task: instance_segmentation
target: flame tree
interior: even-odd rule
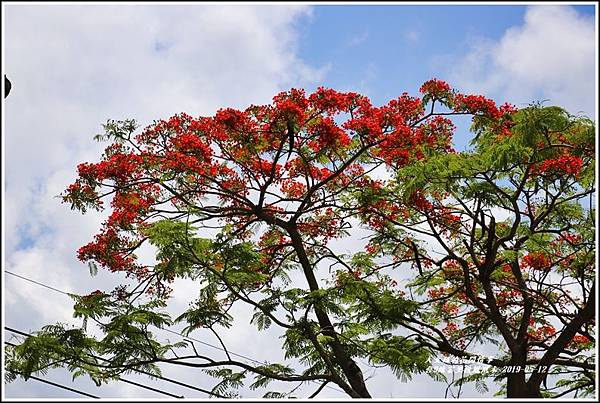
[[[505,235],[489,213],[490,203],[518,211],[524,208],[499,181],[516,178],[524,160],[508,161],[479,191],[459,199],[460,180],[448,181],[478,166],[475,157],[452,152],[453,115],[472,115],[477,125],[481,152],[488,156],[503,143],[495,139],[519,139],[511,105],[498,106],[484,97],[455,93],[444,83],[433,79],[423,85],[421,98],[405,94],[381,107],[373,106],[366,96],[321,88],[308,96],[300,89],[277,94],[270,105],[251,106],[245,110],[221,109],[213,116],[194,118],[183,113],[155,123],[138,133],[135,121],[109,121],[99,139],[110,141],[100,162],[79,164],[77,180],[63,194],[64,201],[80,211],[108,208],[110,214],[93,241],[80,248],[77,256],[95,269],[126,273],[131,281],[113,290],[75,297],[74,316],[83,318],[83,328],[69,328],[62,324],[48,325],[18,346],[7,348],[8,380],[65,365],[76,375],[86,374],[99,383],[136,369],[160,373],[158,364],[200,369],[219,380],[212,393],[233,397],[233,390],[252,376],[251,388],[265,387],[272,379],[297,384],[317,380],[316,396],[330,382],[352,397],[371,397],[357,359],[366,358],[371,365],[388,365],[399,377],[431,370],[431,358],[439,352],[454,354],[461,350],[455,339],[500,332],[509,336],[520,313],[508,314],[520,296],[514,293],[495,305],[493,316],[459,336],[447,311],[474,309],[475,314],[490,314],[489,301],[482,299],[484,283],[473,275],[481,267],[490,272],[486,285],[492,298],[510,287],[519,290],[537,278],[540,285],[556,280],[535,262],[547,258],[554,270],[564,276],[574,262],[580,262],[582,289],[589,285],[590,228],[583,209],[577,210],[578,192],[565,201],[558,196],[551,205],[576,221],[556,233],[526,234],[526,220],[505,224]],[[219,335],[234,323],[231,308],[240,303],[255,309],[251,321],[259,330],[276,326],[280,331],[285,358],[295,364],[271,363],[257,365],[233,359]],[[530,151],[531,170],[520,194],[531,193],[532,177],[547,189],[555,184],[548,175],[559,175],[559,181],[589,176],[590,150],[571,138],[557,145],[549,133],[545,160]],[[192,342],[160,343],[152,329],[185,323],[184,333],[213,334],[222,343],[225,359],[200,354]],[[436,260],[403,228],[430,221],[433,234],[466,240],[448,257]],[[175,319],[165,312],[175,279],[187,279],[198,284],[198,297]],[[416,283],[437,297],[429,302],[407,296],[405,286],[394,281],[396,266],[409,261],[421,270]],[[544,309],[563,309],[570,303],[557,295],[554,307],[537,302],[546,289],[539,289],[535,296],[521,292],[526,320],[536,327],[546,322]],[[356,241],[353,253],[339,253],[331,242],[351,235],[361,217],[372,235],[365,251]],[[591,326],[585,317],[551,364],[573,345],[575,333],[592,340]],[[557,172],[559,158],[577,158],[576,172]],[[570,261],[561,272],[548,250],[550,243]],[[370,174],[382,166],[394,173],[393,181],[375,181]],[[441,278],[450,266],[465,267],[463,277]],[[156,258],[150,261],[135,256],[147,244],[153,248]],[[588,288],[582,296],[574,290],[570,300],[577,307],[592,295]],[[480,247],[491,243],[493,254],[483,263]],[[103,337],[93,336],[84,329],[91,321]],[[553,350],[549,340],[541,338],[535,348]],[[575,323],[578,312],[566,312],[559,318]],[[495,263],[502,260],[502,285],[498,283]],[[588,131],[578,129],[577,139],[587,140]],[[473,207],[480,192],[490,198]],[[546,213],[538,221],[557,220],[554,214]],[[506,265],[516,274],[522,276],[512,281]],[[431,176],[446,161],[454,163]],[[469,224],[467,211],[474,214],[475,225]],[[489,228],[496,237],[485,240]],[[271,390],[266,396],[285,396]],[[530,215],[530,222],[537,223],[538,215]],[[446,320],[445,330],[435,330]],[[490,194],[492,182],[499,188]],[[461,278],[469,286],[460,288]],[[526,325],[527,338],[533,328]],[[464,211],[456,205],[462,199]],[[550,364],[542,357],[540,365]]]
[[[365,223],[376,232],[369,246],[373,257],[387,258],[388,266],[403,272],[411,280],[406,289],[419,309],[400,314],[382,309],[369,291],[355,295],[363,305],[359,317],[387,328],[404,327],[409,335],[432,351],[466,360],[475,358],[483,351],[494,356],[488,370],[465,375],[455,383],[476,381],[479,389],[486,390],[485,378],[492,375],[504,384],[500,392],[509,397],[556,397],[572,393],[576,396],[593,395],[595,390],[595,207],[594,203],[595,129],[592,120],[572,116],[559,107],[542,107],[539,103],[512,114],[509,127],[499,126],[494,105],[483,98],[456,94],[446,86],[431,89],[431,102],[440,102],[455,108],[487,110],[486,114],[474,116],[472,128],[475,134],[470,151],[434,155],[395,170],[394,179],[384,184],[373,181],[367,192],[362,189],[355,197]]]

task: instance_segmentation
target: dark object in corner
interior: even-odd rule
[[[12,85],[10,81],[10,80],[7,79],[6,75],[4,76],[5,82],[5,98],[7,97],[11,90]]]

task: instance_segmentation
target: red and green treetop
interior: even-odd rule
[[[459,153],[439,153],[394,170],[392,180],[369,188],[369,192],[356,192],[356,204],[361,210],[362,220],[378,235],[371,237],[367,250],[395,272],[402,271],[409,280],[406,290],[419,308],[412,312],[387,315],[366,290],[360,298],[366,303],[357,317],[391,328],[398,326],[407,330],[406,337],[412,337],[443,356],[477,358],[477,351],[494,351],[490,370],[466,376],[458,382],[476,381],[478,389],[487,390],[484,379],[504,368],[496,379],[506,380],[500,392],[512,397],[551,397],[573,392],[593,394],[595,381],[595,252],[594,125],[589,119],[572,117],[560,108],[535,105],[511,114],[509,127],[503,126],[500,109],[481,97],[466,97],[431,88],[432,97],[455,109],[474,113],[472,150]]]
[[[523,371],[505,376],[508,397],[542,396],[572,389],[582,393],[593,390],[594,362],[594,208],[586,202],[594,193],[594,124],[588,120],[570,116],[560,108],[533,106],[519,111],[507,104],[500,106],[483,96],[460,94],[441,81],[430,80],[421,87],[421,98],[404,94],[381,107],[373,106],[366,96],[320,88],[308,96],[298,88],[276,95],[271,105],[251,106],[245,110],[221,109],[214,116],[195,118],[182,113],[138,131],[134,121],[109,121],[101,138],[110,142],[100,162],[79,164],[77,180],[63,193],[63,199],[79,211],[108,209],[110,214],[93,240],[79,249],[78,257],[92,268],[126,273],[132,281],[113,290],[76,297],[74,316],[96,325],[103,338],[59,324],[48,326],[18,346],[7,350],[9,374],[26,377],[52,366],[67,366],[76,375],[87,374],[99,383],[135,369],[158,372],[160,363],[200,369],[220,380],[212,393],[226,397],[237,387],[264,388],[273,380],[297,383],[318,381],[314,397],[330,382],[352,397],[372,397],[363,373],[366,364],[389,367],[401,378],[425,371],[437,379],[445,377],[431,365],[437,356],[473,357],[480,347],[494,345],[495,357],[489,364],[499,368],[529,364],[555,371],[567,368],[572,374],[548,385],[546,372],[537,371],[527,379]],[[184,322],[184,333],[212,334],[217,337],[233,324],[232,306],[248,304],[256,312],[250,320],[259,329],[278,327],[286,363],[251,364],[232,358],[224,344],[225,357],[201,356],[191,341],[169,344],[159,342],[153,330]],[[166,311],[174,279],[188,279],[198,285],[198,298],[174,320]],[[458,152],[452,149],[455,116],[471,115],[475,134],[472,151]],[[156,252],[153,260],[140,259],[135,254],[147,244]],[[359,229],[369,234],[365,245],[352,234]],[[481,385],[484,372],[457,381],[474,381]],[[339,240],[345,240],[352,250],[339,252]],[[386,168],[385,179],[375,179],[374,174]],[[282,392],[268,391],[267,397],[285,396]]]

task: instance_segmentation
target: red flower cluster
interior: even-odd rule
[[[317,152],[324,148],[331,149],[336,149],[347,147],[351,142],[350,137],[335,123],[333,119],[329,117],[326,117],[309,129],[309,133],[316,136],[316,142],[311,142],[311,147],[313,151]]]
[[[149,210],[155,201],[160,189],[155,185],[147,184],[140,187],[140,191],[122,192],[117,192],[111,203],[113,208],[113,212],[108,219],[107,226],[112,227],[119,227],[125,229],[131,229],[131,224],[137,223]]]
[[[411,97],[405,92],[398,98],[390,101],[384,108],[392,125],[396,127],[405,125],[410,122],[417,119],[423,115],[424,108],[421,99],[415,97]]]
[[[470,114],[476,115],[480,114],[495,119],[501,118],[504,113],[497,107],[495,102],[492,100],[480,95],[472,95],[456,94],[454,98],[454,110],[458,112],[466,112]]]
[[[499,112],[503,115],[510,115],[515,113],[519,110],[514,105],[507,103],[505,103],[499,107]]]
[[[565,241],[570,244],[573,245],[580,243],[582,239],[582,236],[578,234],[572,234],[567,232],[563,232],[560,236],[560,239]]]
[[[445,334],[449,336],[451,336],[455,334],[459,331],[458,325],[455,323],[451,322],[446,325],[446,327],[441,331]]]
[[[436,299],[446,295],[448,290],[445,287],[441,286],[438,288],[433,288],[428,290],[428,294],[431,299]]]
[[[582,159],[576,156],[568,155],[562,155],[561,157],[554,159],[549,159],[542,162],[535,166],[533,170],[534,175],[546,174],[571,175],[577,177],[582,169],[583,163]]]
[[[366,244],[364,248],[365,252],[370,254],[374,255],[380,252],[382,249],[381,245],[376,242],[372,240]]]
[[[264,177],[273,177],[279,179],[281,176],[282,164],[274,164],[273,161],[268,160],[264,159],[255,159],[248,162],[248,167],[252,173],[258,174]]]
[[[241,111],[231,108],[225,108],[217,111],[214,118],[214,122],[221,125],[227,129],[237,130],[241,130],[247,121],[247,117],[245,113]]]
[[[212,155],[212,151],[209,145],[202,141],[199,136],[190,132],[186,132],[172,139],[172,143],[177,150],[187,154],[188,153],[193,155],[197,157],[202,160],[209,161]]]
[[[420,211],[424,212],[429,211],[433,208],[433,204],[429,201],[427,199],[420,191],[416,191],[410,198],[410,202],[413,204],[414,208]]]
[[[419,144],[422,143],[427,144],[427,146],[435,150],[450,152],[453,151],[452,146],[452,140],[456,127],[450,119],[442,116],[436,116],[419,126],[415,133],[416,135],[415,143]]]
[[[444,263],[443,268],[443,272],[446,279],[449,280],[462,279],[464,274],[462,267],[457,260],[449,260]]]
[[[194,155],[189,155],[183,152],[177,151],[165,151],[164,157],[160,159],[159,167],[160,171],[165,172],[171,171],[174,173],[189,173],[203,175],[214,175],[216,168],[210,164],[206,163],[203,156],[201,159]]]
[[[570,343],[570,347],[575,348],[579,348],[584,347],[588,344],[592,342],[591,341],[587,336],[581,335],[575,335],[572,339]]]
[[[79,164],[77,168],[79,176],[86,179],[91,179],[99,181],[110,179],[117,181],[124,181],[138,171],[138,170],[143,162],[142,156],[132,153],[114,153],[107,159],[98,163],[85,163]]]
[[[532,252],[522,258],[521,267],[526,268],[530,268],[540,270],[547,270],[551,268],[552,262],[551,258],[546,254],[542,252]]]
[[[520,290],[514,289],[508,289],[510,290],[505,290],[497,292],[496,298],[498,306],[505,306],[514,305],[516,298],[518,298],[521,294]]]
[[[448,95],[450,91],[450,86],[445,82],[434,78],[426,82],[420,87],[419,91],[424,95],[428,95],[435,98],[441,98]]]
[[[536,329],[535,328],[528,331],[528,336],[531,340],[538,341],[542,341],[547,339],[551,337],[556,333],[556,329],[552,326],[548,325],[543,325]]]
[[[127,241],[120,237],[114,229],[110,228],[101,233],[96,235],[93,242],[89,243],[78,250],[78,258],[82,261],[94,260],[102,266],[107,268],[111,271],[131,271],[136,269],[135,260],[135,256],[128,254],[121,249]]]
[[[98,195],[92,186],[79,179],[74,183],[68,186],[68,187],[62,196],[62,201],[72,203],[73,207],[80,205],[91,206],[99,210],[104,202],[99,199]]]
[[[408,152],[414,148],[414,142],[415,138],[409,126],[399,126],[391,133],[384,136],[378,150],[377,150],[375,154],[383,159],[388,165],[392,165],[397,168],[407,165],[409,162],[411,154]]]
[[[352,92],[343,93],[321,87],[308,97],[303,90],[295,89],[275,95],[272,105],[251,106],[245,110],[221,109],[212,117],[193,118],[183,113],[157,122],[124,145],[116,144],[107,149],[103,161],[96,164],[82,164],[78,167],[80,179],[67,190],[69,199],[92,203],[98,189],[107,190],[115,196],[111,205],[112,211],[100,234],[93,241],[79,250],[80,260],[94,260],[111,270],[143,273],[132,254],[143,238],[142,226],[158,214],[168,217],[181,217],[189,211],[191,204],[204,208],[222,224],[245,231],[238,238],[251,239],[253,234],[248,224],[266,216],[288,219],[291,215],[283,209],[298,203],[287,203],[286,198],[298,199],[306,196],[307,186],[320,186],[308,206],[296,222],[302,235],[325,242],[340,235],[344,222],[340,217],[337,200],[344,188],[378,187],[364,172],[372,161],[398,167],[429,155],[428,151],[450,152],[454,126],[448,117],[430,116],[425,119],[423,101],[426,97],[442,99],[446,104],[456,102],[458,109],[449,114],[466,112],[495,117],[511,112],[510,106],[497,107],[485,97],[458,95],[455,99],[449,84],[433,78],[421,87],[422,99],[404,94],[381,107],[374,107],[368,98]],[[407,205],[376,199],[361,212],[373,219],[367,223],[380,231],[386,221],[406,219],[416,210],[426,213],[446,227],[459,228],[460,217],[439,207],[442,197],[416,192]],[[260,240],[259,245],[268,253],[282,253],[289,241],[283,234],[274,232]],[[447,275],[462,275],[462,269],[448,262],[443,269]],[[367,244],[368,253],[379,253],[381,246],[374,243]],[[449,314],[456,314],[456,305],[446,304],[443,309]],[[447,291],[441,286],[431,294],[445,295]],[[263,260],[265,265],[273,263],[272,255]],[[431,268],[431,261],[425,260],[421,264]],[[146,181],[155,187],[141,187]],[[116,185],[103,183],[111,179]]]
[[[441,311],[446,314],[452,316],[454,316],[458,314],[459,310],[458,306],[456,304],[452,303],[444,303],[441,307]]]
[[[340,230],[340,222],[335,216],[334,212],[331,208],[327,208],[326,210],[315,215],[303,222],[299,222],[297,225],[299,232],[312,238],[321,238],[326,242],[337,236]]]
[[[306,185],[297,181],[291,179],[287,179],[282,181],[281,190],[287,197],[298,199],[305,193],[306,189]]]
[[[314,93],[309,96],[309,101],[312,107],[329,115],[336,114],[342,112],[348,112],[361,99],[365,98],[356,93],[351,92],[347,93],[341,93],[331,89],[327,89],[323,87],[318,87],[315,93]]]
[[[375,141],[381,138],[385,124],[384,123],[384,114],[381,108],[375,108],[366,100],[365,100],[353,117],[342,124],[342,128],[353,131],[369,141]]]

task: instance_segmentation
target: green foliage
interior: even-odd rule
[[[246,371],[236,372],[228,368],[221,369],[207,369],[203,371],[215,378],[220,378],[221,380],[212,388],[211,392],[227,398],[234,398],[238,396],[238,394],[230,389],[237,389],[243,385],[243,381],[246,376]]]
[[[295,370],[285,365],[277,363],[273,363],[271,364],[261,365],[256,367],[256,369],[259,373],[255,376],[255,381],[249,386],[252,390],[265,387],[273,380],[273,376],[278,376],[293,375]]]
[[[286,394],[284,393],[273,391],[268,391],[270,392],[266,392],[263,396],[263,398],[268,399],[281,399],[286,397]]]
[[[7,346],[5,350],[7,355],[6,370],[7,381],[13,380],[17,374],[27,380],[33,374],[45,375],[50,368],[62,367],[66,363],[68,368],[73,374],[73,378],[86,374],[99,386],[102,382],[106,382],[114,378],[114,374],[104,373],[97,367],[100,363],[93,354],[97,350],[99,343],[94,339],[86,336],[81,329],[68,329],[62,323],[45,327],[35,335],[27,338],[20,344],[16,346]]]
[[[194,330],[202,327],[209,328],[215,325],[219,325],[225,327],[230,327],[233,319],[232,316],[222,309],[222,307],[215,298],[212,299],[199,299],[191,304],[190,308],[175,319],[175,324],[184,321],[189,325],[183,329],[183,334],[188,335]]]
[[[213,243],[208,239],[199,238],[193,236],[195,228],[184,222],[173,220],[161,220],[152,223],[144,229],[144,233],[148,238],[150,243],[157,247],[157,252],[156,257],[161,263],[156,266],[157,272],[161,273],[164,278],[171,279],[175,277],[184,277],[192,274],[194,265],[199,262],[211,262]]]
[[[472,130],[477,134],[472,142],[474,150],[457,153],[424,155],[421,160],[397,170],[393,180],[375,192],[354,196],[358,205],[383,201],[392,202],[408,212],[392,226],[387,223],[374,225],[378,233],[371,240],[383,248],[383,256],[409,260],[415,253],[422,257],[418,266],[416,259],[411,262],[412,271],[403,287],[416,299],[423,301],[415,311],[402,311],[403,304],[394,297],[372,290],[361,294],[362,284],[343,274],[344,299],[358,320],[370,330],[386,331],[407,325],[439,328],[444,336],[427,333],[444,348],[446,342],[462,352],[464,345],[495,344],[502,348],[505,341],[489,310],[486,314],[464,294],[468,286],[485,308],[493,303],[501,314],[494,319],[509,322],[509,330],[516,338],[521,318],[513,312],[523,309],[523,295],[533,295],[533,328],[550,325],[546,318],[565,323],[572,319],[560,315],[540,314],[547,305],[562,307],[572,298],[571,292],[556,288],[552,282],[563,276],[562,281],[579,284],[589,292],[595,267],[591,245],[582,240],[595,238],[593,221],[588,219],[595,214],[592,204],[594,175],[594,123],[587,119],[571,116],[561,108],[533,105],[512,116],[513,125],[510,132],[500,132],[492,120],[476,118]],[[447,248],[441,252],[420,248],[415,252],[407,245],[420,243],[420,234],[414,236],[417,229],[422,233],[436,235]],[[462,230],[451,231],[443,219],[443,210],[459,214]],[[474,382],[477,390],[485,394],[489,389],[483,378],[466,377],[460,382]],[[394,268],[405,273],[407,266],[397,263]],[[560,240],[567,233],[576,241]],[[371,262],[362,264],[369,271]],[[418,206],[415,195],[422,197]],[[507,216],[498,220],[499,213]],[[579,307],[567,304],[576,311]],[[458,266],[455,256],[462,261]],[[470,312],[465,317],[462,309]]]
[[[286,109],[251,107],[248,112],[221,110],[217,118],[193,120],[181,114],[141,134],[148,143],[139,148],[132,136],[137,126],[134,121],[108,121],[98,139],[113,141],[99,165],[84,165],[81,179],[62,197],[76,208],[101,207],[99,189],[118,194],[120,207],[103,234],[83,250],[93,256],[88,268],[93,276],[108,257],[124,263],[115,268],[138,281],[109,293],[97,291],[85,296],[74,295],[74,317],[84,320],[81,329],[68,329],[63,325],[48,326],[16,347],[6,346],[7,382],[65,365],[75,377],[89,375],[98,385],[138,368],[160,376],[159,362],[185,361],[204,369],[218,381],[212,392],[230,398],[250,378],[250,389],[267,388],[272,380],[305,381],[302,376],[314,375],[345,387],[357,380],[348,373],[348,360],[388,367],[404,382],[416,373],[428,373],[436,380],[446,380],[445,375],[430,368],[433,356],[441,352],[462,356],[475,345],[494,344],[506,363],[514,352],[505,350],[511,335],[517,338],[526,309],[522,300],[529,298],[534,309],[531,326],[569,321],[578,309],[571,296],[560,295],[563,282],[545,284],[538,279],[561,276],[572,284],[589,284],[595,274],[595,211],[582,200],[594,191],[594,122],[568,115],[562,108],[533,105],[514,114],[496,118],[474,111],[472,151],[449,152],[442,143],[450,136],[446,129],[435,134],[435,120],[414,116],[406,139],[399,135],[403,115],[392,119],[392,108],[383,108],[382,134],[370,133],[379,115],[356,103],[353,115],[358,121],[342,147],[332,148],[334,142],[320,137],[346,134],[316,126],[325,122],[319,112],[306,126],[291,116],[294,106]],[[187,348],[187,343],[160,343],[151,330],[182,323],[184,336],[198,329],[220,330],[230,328],[239,302],[254,308],[250,321],[260,331],[280,327],[285,358],[300,365],[302,370],[278,363],[250,366],[231,360],[217,362],[197,354],[180,357],[174,350]],[[177,279],[193,280],[199,296],[173,320],[164,310],[170,294],[169,286]],[[326,242],[343,236],[357,218],[371,231],[366,251],[340,254]],[[310,199],[278,198],[284,181],[292,179],[313,188]],[[155,264],[130,266],[127,258],[146,241],[155,249]],[[584,394],[591,390],[582,374],[558,382],[561,388],[578,387]],[[490,392],[482,373],[461,378],[454,385],[473,382],[480,393]],[[393,179],[375,181],[362,171],[385,165]],[[339,96],[316,108],[326,110],[348,102]],[[299,133],[295,148],[279,138],[290,131]],[[85,332],[91,322],[100,329],[102,336],[94,339]],[[309,285],[292,283],[290,274],[303,273]],[[220,232],[210,239],[200,237],[202,231],[220,226]],[[436,100],[453,109],[451,92]],[[279,398],[290,395],[269,390],[264,397]],[[406,165],[388,156],[409,154]],[[558,256],[565,261],[546,265],[544,260]],[[273,160],[289,151],[287,163]],[[558,318],[547,318],[561,310],[570,313]],[[331,213],[331,222],[321,221],[325,210]],[[581,351],[572,359],[585,359],[589,351]],[[572,166],[558,164],[565,155]],[[327,268],[331,278],[321,281]],[[428,93],[422,102],[433,101]]]
[[[108,120],[107,123],[102,125],[104,130],[104,134],[98,134],[93,138],[97,141],[114,141],[118,143],[123,143],[130,138],[132,134],[138,127],[138,125],[136,121],[132,119],[129,119],[120,121],[112,120]]]
[[[358,252],[352,255],[350,263],[352,267],[356,270],[363,271],[368,271],[374,269],[376,266],[372,255],[364,252]]]
[[[419,343],[404,337],[389,335],[384,337],[380,337],[373,340],[367,344],[368,356],[371,362],[378,364],[387,364],[396,376],[404,381],[411,379],[412,374],[424,372],[428,370],[431,357],[431,352]]]
[[[589,377],[582,374],[575,374],[574,376],[566,378],[558,379],[555,384],[556,387],[560,387],[566,390],[577,390],[573,397],[582,398],[593,398],[596,392],[594,379],[590,379]],[[548,393],[548,396],[543,397],[554,397],[559,393]]]
[[[445,283],[445,279],[441,273],[434,271],[427,271],[415,276],[413,281],[409,282],[406,286],[412,289],[418,295],[422,295],[433,287],[437,286],[441,284]]]

